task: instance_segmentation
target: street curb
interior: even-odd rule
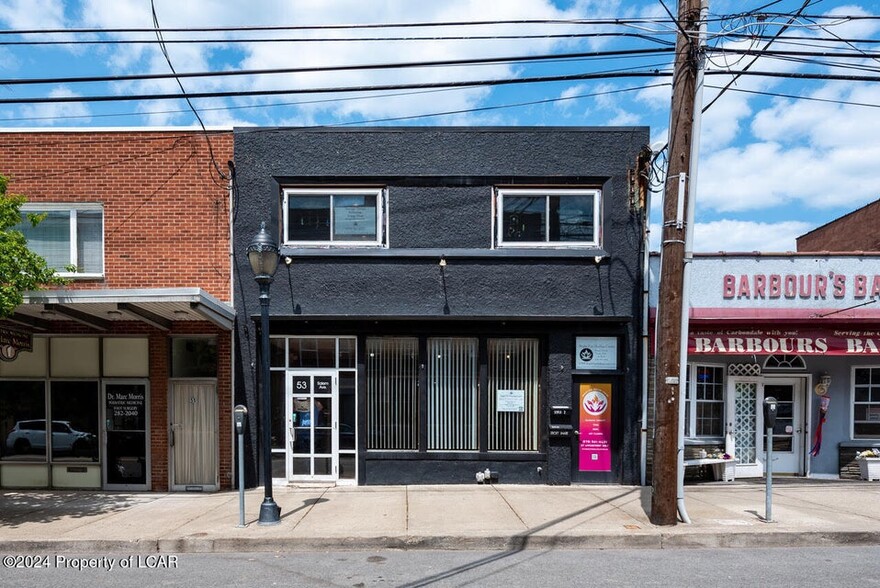
[[[40,540],[0,541],[0,553],[122,554],[268,552],[319,551],[337,550],[356,551],[389,549],[400,550],[458,550],[511,551],[565,549],[679,549],[712,548],[831,547],[880,545],[880,531],[802,532],[798,530],[764,533],[723,533],[719,532],[610,534],[573,535],[459,536],[434,536],[314,537],[306,538],[276,537],[221,537],[213,538],[199,537],[126,541],[102,540]]]

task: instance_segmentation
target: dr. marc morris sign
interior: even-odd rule
[[[766,354],[833,355],[866,356],[873,357],[880,357],[880,330],[769,328],[747,328],[727,328],[695,329],[690,334],[688,342],[688,352],[692,354],[732,354],[737,355]]]

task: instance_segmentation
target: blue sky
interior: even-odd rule
[[[210,38],[220,43],[167,43],[166,48],[176,72],[280,69],[653,49],[663,49],[676,38],[661,1],[570,0],[449,0],[436,2],[340,0],[155,0],[156,15],[162,28],[321,25],[473,21],[642,19],[626,26],[565,23],[496,24],[418,28],[315,29],[253,32],[163,33],[166,41]],[[880,197],[880,119],[878,82],[741,76],[705,113],[700,145],[695,248],[700,251],[786,251],[795,249],[795,237]],[[654,147],[664,145],[669,124],[670,78],[649,76],[445,89],[405,89],[381,92],[299,94],[193,99],[193,103],[208,126],[383,124],[406,125],[649,125]],[[186,92],[249,91],[431,83],[633,71],[669,71],[672,54],[659,53],[532,63],[519,62],[469,66],[323,72],[182,79]],[[63,35],[3,35],[0,39],[0,76],[6,80],[169,73],[169,66],[150,32]],[[749,71],[880,76],[878,59],[860,52],[880,51],[880,19],[846,19],[838,17],[880,15],[880,2],[848,2],[816,0],[788,28],[770,47],[780,51],[848,51],[853,57],[777,56],[756,58]],[[0,126],[7,128],[190,126],[197,122],[183,99],[0,105]],[[154,27],[149,1],[143,0],[0,0],[0,30]],[[728,49],[762,49],[767,41],[749,35],[775,35],[789,19],[782,16],[719,18],[765,6],[768,13],[794,13],[805,0],[710,0],[710,46]],[[4,84],[0,99],[179,94],[178,82],[170,78],[102,83]],[[715,52],[709,63],[703,104],[708,104],[732,78],[726,71],[741,69],[756,57]],[[15,45],[17,41],[82,40],[113,40],[115,44]],[[651,221],[656,224],[660,216],[657,196]],[[622,36],[582,36],[595,33],[626,33]],[[674,13],[678,2],[664,0]],[[366,37],[392,40],[351,41]]]

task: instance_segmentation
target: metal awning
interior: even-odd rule
[[[233,328],[235,312],[232,306],[215,298],[200,288],[158,288],[154,289],[81,290],[58,290],[32,291],[24,293],[24,303],[18,306],[14,314],[5,320],[39,331],[52,331],[54,322],[75,321],[100,331],[109,330],[113,322],[137,320],[162,330],[170,330],[173,323],[187,321],[208,321],[222,329],[229,330]]]

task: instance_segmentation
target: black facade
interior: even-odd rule
[[[258,461],[259,299],[245,250],[264,220],[280,244],[282,259],[271,287],[270,328],[273,344],[273,477],[297,481],[310,465],[304,478],[347,480],[358,484],[473,483],[477,473],[487,471],[500,482],[566,484],[574,482],[639,483],[640,338],[643,228],[637,185],[639,155],[649,140],[648,128],[479,128],[243,129],[235,130],[234,271],[238,342],[235,363],[236,402],[249,406],[249,469]],[[610,467],[582,472],[578,467],[579,385],[593,383],[609,386],[611,410]],[[343,190],[370,192],[359,201],[381,208],[374,243],[300,242],[286,238],[305,225],[349,236],[374,207],[346,208]],[[575,235],[559,219],[557,193],[597,202],[591,238]],[[532,207],[548,242],[536,246],[504,240],[520,205]],[[582,337],[616,342],[615,359],[597,370],[577,369],[576,342]],[[312,200],[291,204],[303,193],[336,198],[323,213]],[[311,390],[309,410],[298,413],[296,386]],[[298,460],[294,444],[311,442],[311,461]],[[522,359],[512,385],[502,362]],[[528,387],[525,373],[536,378],[536,405],[530,406]],[[455,404],[466,387],[469,406],[449,409],[444,398]],[[554,240],[555,221],[570,239],[585,239],[574,243]],[[376,421],[388,435],[405,438],[391,443],[376,435]],[[371,363],[384,350],[393,353],[394,363]],[[467,439],[442,440],[446,430]],[[320,351],[335,346],[335,360]],[[251,469],[247,476],[252,484],[260,477]],[[325,378],[333,378],[332,388],[322,389]],[[319,451],[319,437],[325,433],[326,445]],[[456,415],[472,420],[462,425]]]

